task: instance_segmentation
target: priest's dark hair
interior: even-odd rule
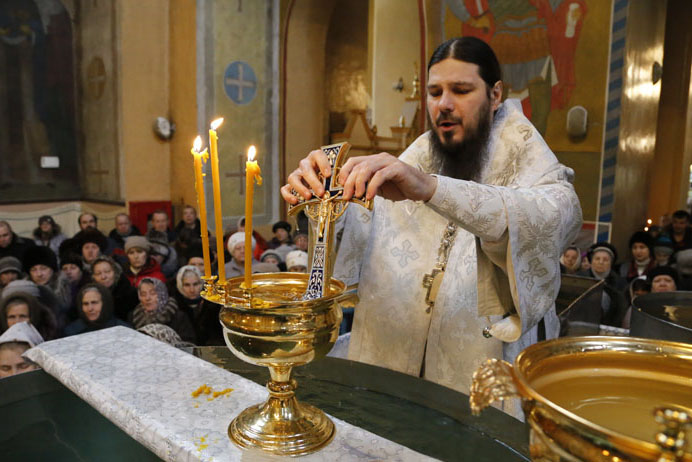
[[[435,64],[448,58],[452,58],[466,62],[478,65],[481,78],[485,81],[487,85],[491,88],[502,79],[500,64],[495,54],[490,46],[486,43],[478,38],[468,36],[449,39],[437,47],[430,59],[428,66],[428,71]]]

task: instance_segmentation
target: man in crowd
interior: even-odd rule
[[[129,216],[125,213],[118,213],[115,218],[115,227],[109,232],[108,239],[112,242],[110,245],[114,250],[114,254],[124,256],[124,246],[126,238],[132,236],[138,236],[142,234],[137,227],[132,224]]]
[[[78,218],[78,224],[81,232],[89,228],[97,229],[97,217],[91,213],[86,212],[81,214]]]
[[[431,380],[467,393],[473,371],[488,357],[512,359],[524,348],[542,338],[556,338],[560,326],[553,306],[560,284],[559,256],[581,226],[581,208],[571,183],[573,171],[559,163],[537,131],[524,116],[518,101],[501,101],[503,87],[499,62],[488,45],[478,39],[466,37],[446,41],[435,50],[428,66],[427,107],[431,131],[422,135],[398,158],[385,153],[348,159],[336,178],[344,187],[342,198],[362,197],[375,200],[373,213],[353,204],[345,212],[343,236],[333,274],[348,284],[359,282],[359,297],[349,349],[349,359],[375,364]],[[286,202],[298,204],[298,197],[322,196],[325,190],[318,174],[328,178],[332,173],[326,155],[318,149],[302,160],[281,191]]]
[[[24,252],[29,248],[35,246],[35,243],[30,239],[21,238],[17,234],[13,232],[9,223],[5,221],[0,221],[0,258],[8,256],[12,256],[22,261],[23,261]]]
[[[151,222],[153,228],[149,231],[154,231],[159,233],[163,233],[166,237],[168,243],[173,243],[176,239],[176,233],[169,228],[170,224],[170,220],[166,211],[161,209],[158,209],[152,213]]]
[[[692,230],[690,227],[690,216],[688,212],[684,210],[678,210],[672,214],[672,223],[667,228],[667,232],[673,243],[673,251],[676,252],[687,249],[692,248]]]

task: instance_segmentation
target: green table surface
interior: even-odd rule
[[[425,380],[370,365],[334,358],[326,358],[293,370],[298,384],[298,399],[314,405],[333,416],[427,455],[445,461],[501,462],[528,461],[528,429],[526,425],[493,408],[486,409],[480,417],[471,417],[467,396]],[[44,371],[36,371],[0,380],[0,445],[3,461],[157,461],[157,457],[118,428]],[[195,356],[263,385],[269,378],[268,369],[241,362],[226,347],[200,347],[191,351]]]

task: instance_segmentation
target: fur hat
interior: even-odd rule
[[[80,253],[84,245],[88,243],[93,243],[97,245],[102,253],[106,251],[108,244],[106,236],[98,230],[91,228],[78,232],[74,237],[78,244],[78,249]]]
[[[641,243],[645,245],[649,248],[650,253],[653,257],[654,238],[647,232],[643,231],[637,231],[630,237],[629,244],[630,250],[635,243]]]
[[[49,247],[41,246],[32,246],[27,249],[24,254],[24,268],[26,273],[29,273],[32,267],[41,264],[51,268],[54,272],[58,271],[58,264],[56,255]]]
[[[228,251],[232,253],[234,248],[239,244],[245,244],[245,232],[236,232],[230,236],[228,241],[227,246]],[[254,237],[251,237],[252,241],[252,246],[253,252],[256,245],[256,241]]]
[[[275,233],[277,229],[282,228],[285,230],[290,234],[292,228],[290,224],[288,222],[284,221],[279,221],[275,223],[274,223],[272,228],[272,232]]]
[[[83,270],[83,262],[80,256],[73,253],[69,253],[62,256],[60,262],[61,268],[67,264],[73,264],[80,268],[80,270]]]
[[[15,257],[11,256],[7,256],[0,259],[0,274],[11,271],[17,272],[21,277],[22,273],[22,265],[19,259]]]
[[[678,272],[674,268],[667,266],[658,266],[651,269],[647,274],[647,278],[648,282],[653,283],[655,277],[662,275],[666,275],[670,277],[675,281],[676,287],[679,285]]]
[[[308,264],[308,255],[306,252],[299,250],[293,250],[287,254],[286,259],[286,265],[289,270],[293,267],[298,266],[303,266],[307,268]]]
[[[145,237],[141,236],[130,236],[125,239],[125,243],[124,248],[126,253],[132,248],[139,248],[149,253],[151,247],[149,241]]]

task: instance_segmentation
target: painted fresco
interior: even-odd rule
[[[60,1],[7,0],[0,2],[0,154],[3,160],[0,170],[0,195],[3,202],[47,199],[53,197],[73,198],[79,195],[77,172],[77,144],[75,126],[75,115],[72,20]],[[42,157],[58,157],[61,167],[51,169],[41,168]]]
[[[602,132],[608,47],[608,32],[611,5],[609,1],[593,0],[447,0],[443,13],[443,31],[445,39],[457,36],[475,36],[489,43],[496,53],[501,64],[507,97],[520,99],[525,113],[544,136],[554,150],[578,151],[600,151]],[[568,139],[565,132],[565,119],[567,110],[574,105],[583,105],[589,112],[590,127],[586,139],[576,141]]]

